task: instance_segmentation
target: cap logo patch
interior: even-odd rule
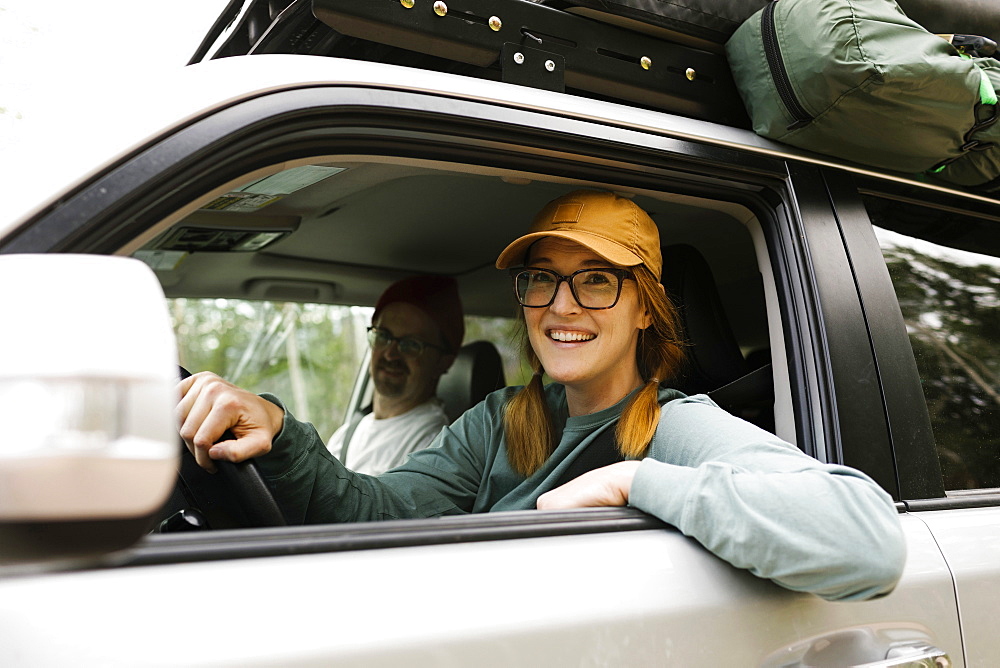
[[[584,208],[582,203],[576,202],[574,203],[568,203],[560,204],[555,210],[552,221],[554,224],[561,223],[578,223]]]

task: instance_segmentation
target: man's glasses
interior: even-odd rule
[[[613,268],[582,269],[565,276],[548,269],[528,267],[511,270],[515,294],[520,304],[525,307],[536,308],[547,307],[553,303],[560,283],[567,282],[576,301],[582,308],[595,310],[612,308],[617,304],[624,280],[635,278],[629,270]]]
[[[398,346],[398,351],[401,355],[413,358],[420,357],[426,348],[432,348],[441,351],[443,354],[448,352],[445,348],[410,337],[395,337],[387,330],[383,328],[372,326],[367,329],[367,336],[369,344],[373,348],[381,348],[389,346],[392,342],[396,342]]]

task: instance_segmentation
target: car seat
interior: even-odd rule
[[[678,310],[685,338],[688,344],[686,363],[671,382],[672,386],[687,394],[708,394],[723,408],[766,429],[773,430],[773,385],[770,362],[756,354],[750,363],[744,356],[732,330],[721,301],[711,269],[702,254],[690,245],[678,244],[663,248],[663,285]]]
[[[481,401],[489,393],[506,385],[502,359],[493,343],[481,340],[468,343],[461,347],[451,368],[440,377],[437,395],[443,402],[446,415],[452,422],[464,412]],[[350,406],[346,422],[355,422],[372,410],[373,386],[369,372],[371,351],[362,360],[350,401]]]
[[[440,378],[437,395],[443,401],[445,413],[452,422],[467,410],[482,401],[489,393],[506,386],[502,360],[494,344],[488,341],[480,340],[462,346],[451,368]]]

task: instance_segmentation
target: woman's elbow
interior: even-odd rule
[[[877,534],[871,535],[860,545],[856,544],[844,551],[842,563],[838,569],[840,576],[834,579],[830,586],[822,588],[817,594],[827,600],[866,600],[887,595],[893,590],[901,578],[905,568],[907,552],[905,537],[897,516],[885,523]]]

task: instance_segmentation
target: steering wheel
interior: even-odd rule
[[[226,461],[216,461],[217,473],[211,474],[200,467],[181,439],[181,458],[176,487],[162,514],[167,517],[160,524],[160,532],[168,532],[207,528],[217,529],[247,527],[282,526],[287,524],[274,496],[255,461],[251,459],[236,464]],[[181,380],[192,375],[185,368],[179,367]],[[235,438],[228,430],[220,440],[230,440]]]

